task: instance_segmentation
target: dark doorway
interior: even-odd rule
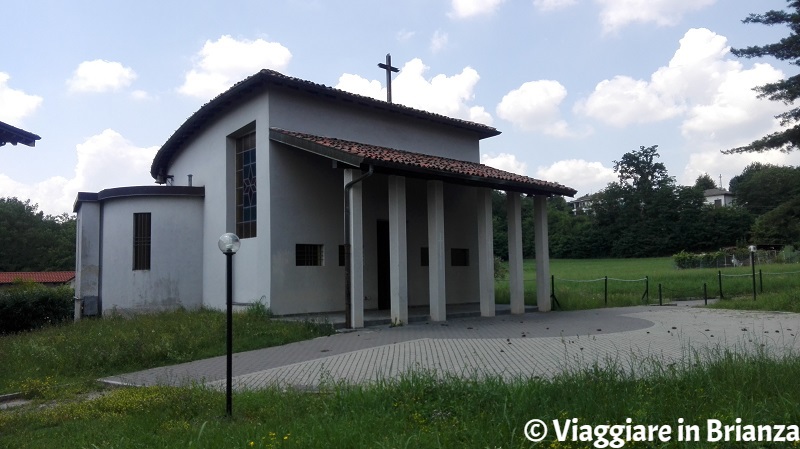
[[[390,239],[389,224],[388,220],[377,220],[377,260],[378,282],[378,309],[383,310],[390,309]]]

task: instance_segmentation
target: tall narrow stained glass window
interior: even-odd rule
[[[150,270],[151,248],[151,213],[133,213],[133,270]]]
[[[237,235],[241,238],[247,238],[256,237],[257,212],[256,159],[256,133],[252,132],[236,139],[236,225]]]

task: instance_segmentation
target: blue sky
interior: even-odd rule
[[[800,165],[800,153],[724,156],[719,150],[743,144],[779,128],[773,117],[786,106],[756,98],[750,88],[794,74],[793,67],[772,59],[740,60],[729,53],[729,48],[771,43],[789,34],[785,28],[740,23],[750,13],[784,8],[786,0],[462,0],[348,1],[294,0],[246,1],[141,1],[136,2],[7,0],[3,6],[4,22],[0,34],[0,120],[42,136],[34,148],[6,145],[0,149],[0,195],[30,199],[49,215],[70,211],[77,192],[127,185],[150,184],[149,165],[156,150],[200,106],[237,81],[263,68],[381,99],[385,98],[385,74],[377,66],[389,52],[401,71],[393,77],[394,102],[495,126],[502,135],[482,141],[482,160],[489,165],[576,188],[581,195],[597,191],[614,179],[613,161],[640,146],[659,145],[661,159],[680,184],[690,184],[704,172],[724,185],[752,161]]]

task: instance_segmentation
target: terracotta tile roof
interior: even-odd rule
[[[241,103],[250,99],[257,93],[271,86],[315,96],[336,102],[352,104],[367,109],[376,110],[408,117],[412,117],[476,133],[480,139],[499,135],[500,131],[490,126],[450,117],[372,98],[352,93],[298,78],[288,76],[272,70],[264,69],[239,82],[204,105],[184,122],[158,151],[151,165],[151,175],[155,180],[161,171],[166,169],[170,162],[199,131],[220,116]]]
[[[38,283],[56,283],[65,284],[75,278],[75,271],[57,271],[55,272],[0,272],[0,284],[10,284],[18,280],[32,281]]]
[[[270,139],[312,152],[353,165],[370,165],[383,168],[390,172],[425,178],[437,178],[456,183],[476,185],[531,194],[551,194],[573,196],[578,191],[557,183],[540,180],[490,167],[483,164],[373,145],[333,138],[318,136],[275,128],[270,128]]]

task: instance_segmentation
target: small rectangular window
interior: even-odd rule
[[[133,213],[133,270],[150,270],[151,250],[151,213]]]
[[[296,266],[323,266],[323,245],[319,244],[296,244]]]
[[[345,245],[339,245],[339,266],[345,266]]]
[[[469,266],[469,249],[459,248],[451,248],[451,266]]]
[[[420,252],[420,266],[425,267],[429,266],[429,248],[427,247],[421,247]]]

